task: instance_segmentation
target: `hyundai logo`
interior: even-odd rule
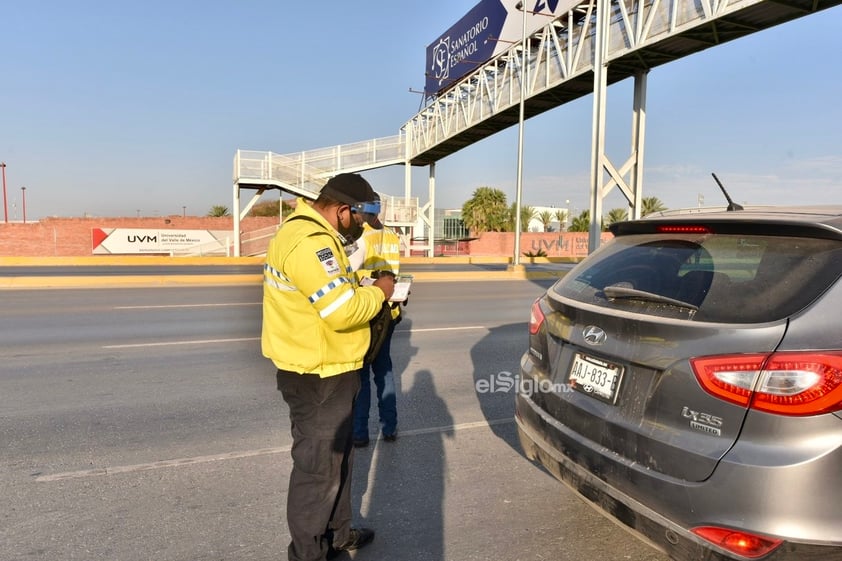
[[[584,328],[582,333],[585,341],[586,342],[591,345],[601,345],[607,340],[607,336],[603,329],[596,326],[591,325]]]

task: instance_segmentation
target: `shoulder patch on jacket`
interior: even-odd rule
[[[338,261],[333,252],[328,246],[317,251],[316,255],[321,263],[327,275],[332,276],[340,274],[341,270]]]

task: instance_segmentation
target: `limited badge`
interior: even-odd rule
[[[333,252],[330,248],[324,248],[317,251],[316,254],[328,276],[335,276],[341,273],[340,265]]]

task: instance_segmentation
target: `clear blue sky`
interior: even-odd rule
[[[0,10],[0,160],[6,161],[10,219],[20,214],[21,186],[26,186],[27,219],[51,216],[146,216],[188,213],[204,215],[215,204],[231,206],[232,159],[237,149],[269,150],[283,154],[394,135],[419,110],[420,96],[407,90],[424,88],[425,47],[475,5],[475,0],[324,2],[150,0],[145,2],[38,0],[5,2]],[[696,206],[699,193],[709,205],[723,202],[709,172],[715,171],[737,201],[753,204],[839,202],[842,191],[842,77],[839,56],[842,51],[842,8],[836,7],[654,69],[649,76],[644,196],[658,196],[668,207]],[[524,204],[588,208],[592,96],[588,96],[525,122]],[[437,163],[437,207],[460,207],[478,186],[500,187],[514,202],[517,130],[515,126]],[[609,86],[608,153],[618,166],[630,153],[631,83]],[[394,167],[363,173],[380,192],[403,194],[403,168]],[[426,201],[427,167],[413,170],[413,194]],[[626,205],[617,191],[604,202],[607,209]]]

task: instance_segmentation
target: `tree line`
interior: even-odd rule
[[[293,208],[285,201],[278,200],[255,204],[249,212],[249,216],[278,216],[279,212],[279,205],[282,205],[282,216],[285,217],[292,212]],[[223,205],[213,205],[206,216],[211,217],[223,217],[231,215],[228,207]]]
[[[508,204],[506,194],[500,189],[484,186],[476,189],[469,200],[462,205],[461,219],[472,236],[477,236],[485,232],[513,232],[516,226],[516,203]],[[561,208],[554,212],[547,210],[539,211],[528,205],[522,205],[520,213],[521,217],[521,232],[527,231],[529,223],[536,218],[542,223],[544,232],[552,231],[551,223],[568,224],[567,231],[574,232],[588,232],[591,224],[590,210],[585,210],[571,219],[567,216],[568,210]],[[293,210],[287,202],[281,200],[256,204],[250,211],[250,216],[278,216],[281,204],[284,218]],[[621,208],[613,208],[602,219],[601,228],[604,232],[611,224],[628,220],[628,210]],[[657,197],[644,197],[642,201],[641,216],[668,209]],[[229,207],[214,204],[206,216],[219,217],[230,215]]]
[[[461,218],[472,236],[477,236],[485,232],[509,232],[515,230],[516,204],[508,205],[505,192],[491,187],[479,187],[474,192],[471,198],[463,204]],[[575,232],[588,232],[591,224],[590,210],[586,210],[568,221],[567,209],[559,209],[554,212],[546,210],[540,212],[529,206],[521,205],[521,232],[527,231],[530,220],[537,219],[543,224],[544,231],[551,231],[551,225],[555,220],[561,224],[569,223],[566,231]],[[602,217],[601,228],[604,232],[611,224],[628,220],[628,210],[621,208],[614,208]],[[642,201],[641,216],[652,213],[668,209],[657,197],[644,197]]]

